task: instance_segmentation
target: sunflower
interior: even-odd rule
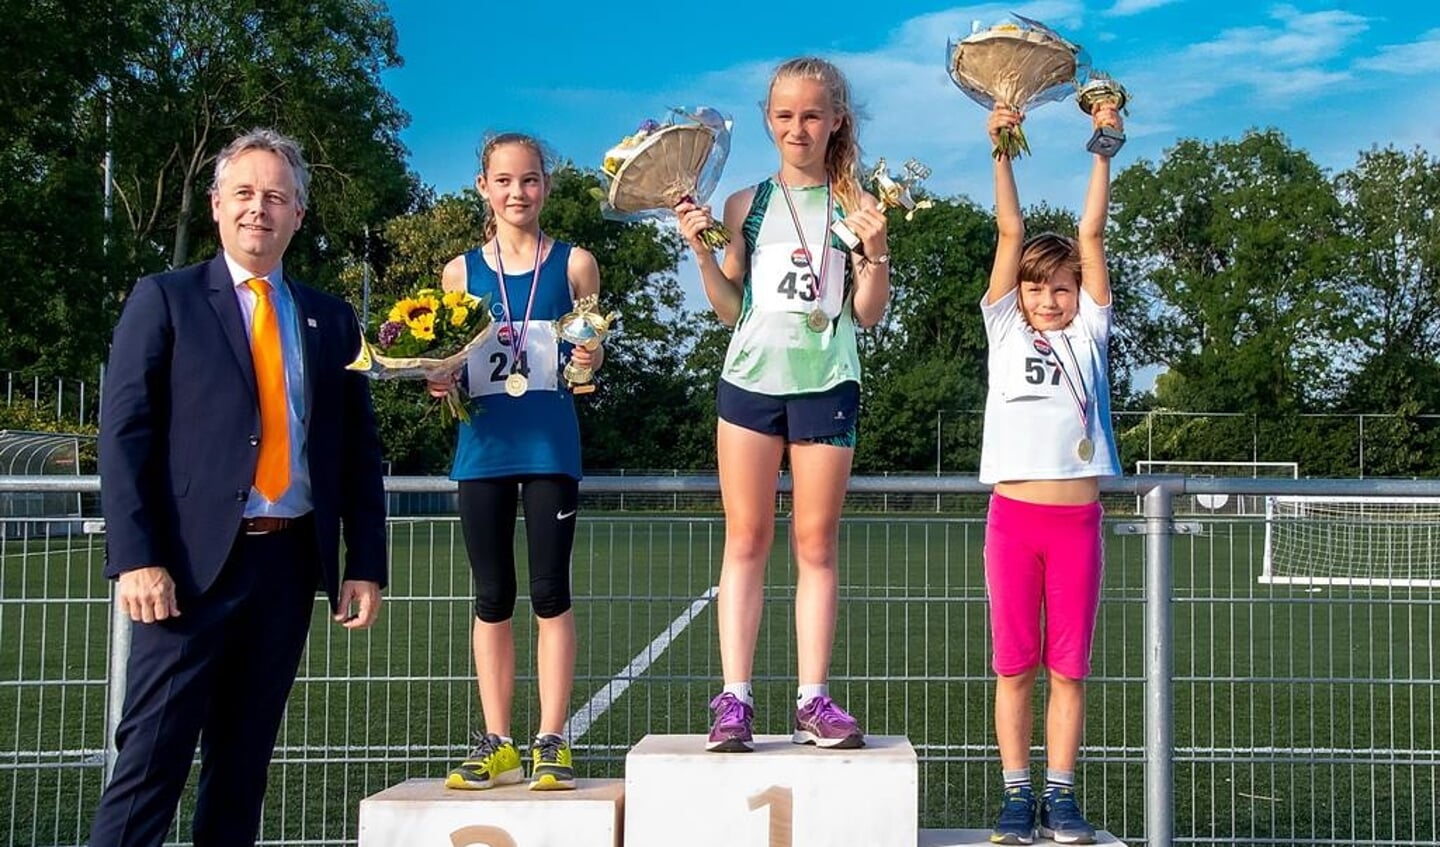
[[[397,302],[388,315],[389,320],[404,323],[414,328],[418,319],[425,315],[431,315],[431,326],[433,326],[433,314],[439,309],[440,303],[432,294],[421,293],[414,298],[403,298]]]
[[[444,293],[442,300],[443,305],[447,308],[454,309],[458,307],[472,308],[478,300],[473,295],[463,291],[453,291]]]
[[[451,307],[450,323],[453,327],[463,327],[468,318],[470,310],[466,306],[460,305]]]
[[[435,311],[428,311],[419,314],[407,321],[411,333],[415,338],[425,341],[432,341],[435,337]]]

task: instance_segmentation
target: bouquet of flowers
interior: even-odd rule
[[[1062,99],[1074,91],[1077,75],[1089,62],[1082,49],[1039,22],[1015,14],[1014,20],[974,32],[963,40],[949,43],[947,69],[954,84],[982,106],[992,110],[997,103],[1017,109],[1026,109],[1031,105]],[[1002,132],[992,155],[1016,158],[1030,151],[1024,132],[1019,126]]]
[[[423,378],[443,379],[458,372],[465,364],[470,351],[483,342],[491,327],[491,317],[485,301],[465,292],[445,292],[433,287],[422,287],[399,298],[387,313],[375,315],[369,334],[376,339],[372,344],[362,333],[361,348],[356,359],[348,367],[375,379]],[[456,418],[469,420],[467,405],[457,386],[453,386],[445,401]]]
[[[602,172],[609,182],[608,191],[597,191],[603,216],[610,220],[630,221],[674,216],[674,207],[684,201],[703,203],[715,188],[728,155],[732,121],[712,108],[700,107],[691,112],[673,108],[667,124],[648,119],[642,122],[634,133],[625,137],[604,154]],[[728,243],[730,236],[722,225],[716,224],[700,235],[707,246],[716,249]]]

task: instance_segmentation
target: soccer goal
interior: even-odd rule
[[[1205,478],[1298,478],[1298,462],[1238,462],[1141,460],[1136,463],[1136,474],[1163,474]],[[1223,494],[1195,494],[1185,498],[1177,498],[1176,505],[1178,513],[1193,515],[1219,514],[1250,515],[1261,515],[1265,510],[1264,497]],[[1137,497],[1137,512],[1142,509]]]
[[[1266,498],[1266,531],[1261,583],[1325,586],[1440,587],[1440,498],[1394,498],[1274,496]]]

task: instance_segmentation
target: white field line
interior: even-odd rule
[[[566,725],[565,736],[573,743],[577,742],[605,713],[610,707],[628,688],[634,680],[645,672],[683,632],[688,626],[717,596],[719,586],[713,586],[695,600],[662,631],[584,705],[571,716]]]

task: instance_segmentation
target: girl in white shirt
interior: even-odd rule
[[[997,679],[995,723],[1005,785],[1001,811],[991,842],[1028,845],[1039,834],[1062,843],[1094,843],[1095,831],[1082,815],[1075,798],[1075,765],[1083,732],[1084,694],[1103,566],[1098,478],[1120,473],[1110,421],[1107,346],[1110,327],[1111,295],[1102,239],[1109,201],[1110,159],[1095,155],[1077,239],[1046,232],[1027,240],[1010,158],[1000,154],[994,162],[998,241],[989,287],[981,305],[989,344],[989,376],[980,479],[994,486],[988,513],[984,553]],[[1050,677],[1046,722],[1047,779],[1038,804],[1030,782],[1031,697],[1041,664]],[[1023,113],[997,104],[987,125],[993,143],[1002,129],[1019,126]],[[1117,109],[1098,107],[1095,122],[1120,127]]]

